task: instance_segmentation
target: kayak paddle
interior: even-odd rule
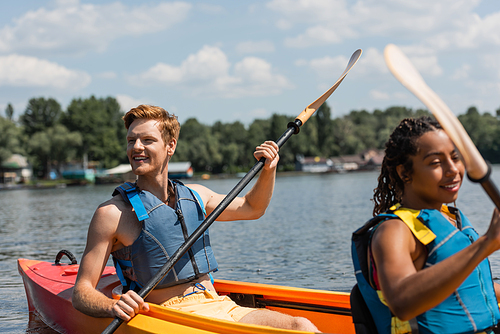
[[[181,258],[203,234],[218,217],[263,167],[265,163],[265,158],[261,158],[227,195],[211,213],[206,218],[203,222],[188,238],[168,260],[163,266],[146,284],[138,293],[141,298],[145,299]],[[328,98],[337,88],[350,70],[356,63],[361,55],[362,50],[358,49],[352,55],[345,70],[333,86],[316,100],[305,108],[297,117],[294,122],[290,122],[287,129],[276,142],[279,148],[294,134],[299,133],[299,129],[310,117]],[[113,333],[124,321],[120,318],[115,318],[102,333],[104,334]]]
[[[500,209],[500,194],[496,186],[490,177],[491,171],[491,167],[487,164],[470,138],[463,126],[458,119],[442,100],[425,82],[422,77],[407,57],[395,44],[390,44],[385,47],[384,54],[385,60],[388,67],[392,73],[401,83],[427,106],[441,125],[462,155],[469,179],[474,182],[480,183],[497,208]]]

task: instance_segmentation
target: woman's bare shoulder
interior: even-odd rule
[[[405,239],[412,236],[411,230],[408,227],[402,220],[398,219],[389,219],[381,223],[377,228],[374,233],[372,243],[376,244],[380,242],[382,244],[386,244],[390,240],[392,245],[394,240],[398,240]]]

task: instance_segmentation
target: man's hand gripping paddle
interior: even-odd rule
[[[425,82],[419,73],[410,61],[398,47],[392,44],[390,44],[385,47],[384,55],[387,66],[395,77],[410,91],[426,105],[451,139],[459,151],[463,158],[469,179],[474,182],[479,182],[499,210],[500,208],[500,194],[496,186],[490,178],[491,168],[484,160],[462,125],[455,115],[441,99]]]
[[[169,259],[163,266],[138,293],[144,300],[156,286],[192,246],[227,207],[263,167],[265,163],[265,158],[261,158],[226,196],[197,229],[189,237]],[[337,88],[350,70],[356,64],[363,50],[359,49],[353,53],[345,70],[340,77],[330,89],[308,106],[297,117],[294,122],[290,122],[287,129],[283,134],[275,143],[280,147],[294,134],[299,133],[299,129],[310,117],[328,98]],[[123,320],[119,318],[115,318],[102,333],[113,333],[121,324]]]

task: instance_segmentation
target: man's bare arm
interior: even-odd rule
[[[125,320],[132,318],[141,308],[148,311],[149,307],[135,292],[131,291],[123,295],[119,301],[113,299],[106,296],[96,289],[97,284],[101,276],[110,254],[117,234],[117,229],[120,216],[120,212],[114,205],[109,204],[98,207],[90,224],[87,239],[87,244],[83,255],[74,289],[72,301],[74,307],[83,313],[95,317],[119,317]]]
[[[265,212],[271,200],[275,184],[276,170],[279,159],[278,153],[279,149],[275,142],[267,141],[255,149],[254,156],[258,160],[263,157],[266,158],[266,162],[255,184],[249,192],[242,197],[236,197],[228,206],[219,217],[218,221],[250,220],[260,218]],[[198,192],[203,199],[207,214],[210,214],[225,197],[227,195],[219,194],[203,186],[195,184],[186,185]]]

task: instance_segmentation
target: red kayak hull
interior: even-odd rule
[[[57,264],[35,260],[18,259],[18,269],[23,279],[30,312],[35,312],[45,324],[62,333],[101,333],[113,319],[109,318],[94,318],[83,314],[72,307],[71,298],[78,270],[78,265]],[[308,317],[322,332],[355,334],[350,313],[349,294],[345,293],[232,281],[216,280],[215,287],[220,295],[228,294],[253,300],[258,306],[297,316]],[[285,333],[301,333],[296,331],[283,330],[262,326],[239,324],[176,311],[150,303],[150,311],[138,315],[128,322],[121,325],[115,333],[179,333],[206,334],[210,333],[231,334],[239,333],[243,334],[256,333],[270,334]],[[113,267],[106,267],[96,289],[111,297],[113,288],[120,284]]]

